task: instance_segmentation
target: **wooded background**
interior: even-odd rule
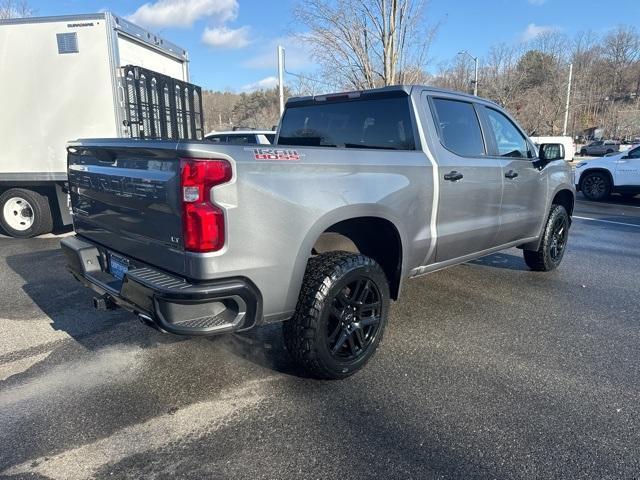
[[[531,135],[558,135],[562,133],[570,63],[574,65],[568,135],[591,135],[596,128],[602,128],[605,137],[630,140],[640,137],[640,37],[634,26],[621,24],[604,33],[585,31],[570,37],[560,31],[547,31],[530,40],[495,45],[480,60],[478,95],[492,100],[508,109]],[[307,47],[317,66],[316,71],[286,76],[286,96],[315,94],[405,83],[428,84],[466,92],[473,91],[473,63],[468,56],[458,55],[446,62],[435,64],[429,55],[430,47],[442,25],[429,19],[428,10],[425,0],[299,0],[293,12],[298,28],[306,33],[297,36]],[[203,93],[206,130],[223,130],[238,126],[271,129],[279,120],[277,89],[242,93],[207,91]],[[31,15],[32,11],[26,0],[0,0],[0,18]],[[460,50],[473,51],[473,45],[460,44]]]
[[[605,137],[631,140],[640,136],[640,36],[632,25],[620,25],[603,34],[585,30],[571,37],[559,31],[542,33],[531,40],[494,45],[480,60],[478,93],[508,109],[531,135],[558,135],[562,133],[570,63],[574,65],[568,128],[568,135],[592,135],[595,128],[602,128]],[[308,31],[299,40],[307,44],[318,68],[314,74],[305,73],[305,78],[286,76],[287,95],[304,95],[405,83],[427,84],[471,93],[474,64],[467,56],[459,55],[449,61],[434,65],[429,56],[429,49],[442,25],[428,20],[428,9],[422,0],[300,0],[294,12],[295,19]],[[277,92],[273,90],[251,93],[207,92],[205,96],[207,125],[213,129],[229,128],[233,125],[267,128],[278,123]],[[459,50],[473,50],[473,45],[461,45]]]

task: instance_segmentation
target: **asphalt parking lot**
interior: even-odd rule
[[[632,202],[578,203],[565,261],[558,271],[547,274],[528,272],[518,249],[510,250],[406,283],[402,299],[396,303],[380,350],[365,370],[342,382],[322,382],[298,377],[283,348],[278,327],[263,329],[250,338],[229,336],[210,339],[187,339],[163,335],[142,325],[124,311],[93,312],[90,295],[64,271],[58,237],[27,240],[0,239],[0,478],[250,478],[422,478],[640,478],[640,196]]]

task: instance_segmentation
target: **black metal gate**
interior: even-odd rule
[[[127,118],[124,124],[130,129],[131,138],[170,139],[202,139],[204,134],[203,127],[202,98],[201,87],[137,66],[128,65],[123,68],[123,78],[125,91],[126,111]]]

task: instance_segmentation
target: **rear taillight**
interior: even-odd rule
[[[185,158],[181,160],[181,199],[183,207],[183,232],[185,249],[194,252],[208,252],[220,250],[223,246],[225,241],[225,223],[223,211],[213,203],[210,197],[210,191],[212,187],[228,182],[232,177],[232,168],[229,162],[225,160],[212,160]]]

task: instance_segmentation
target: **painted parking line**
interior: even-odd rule
[[[602,207],[629,208],[640,209],[640,206],[636,205],[629,205],[622,203],[594,203],[594,202],[577,199],[576,203],[581,205]]]
[[[634,224],[614,221],[601,219],[592,218],[588,217],[584,217],[573,215],[572,218],[576,219],[606,223],[632,227],[639,228],[640,228],[640,224]]]

